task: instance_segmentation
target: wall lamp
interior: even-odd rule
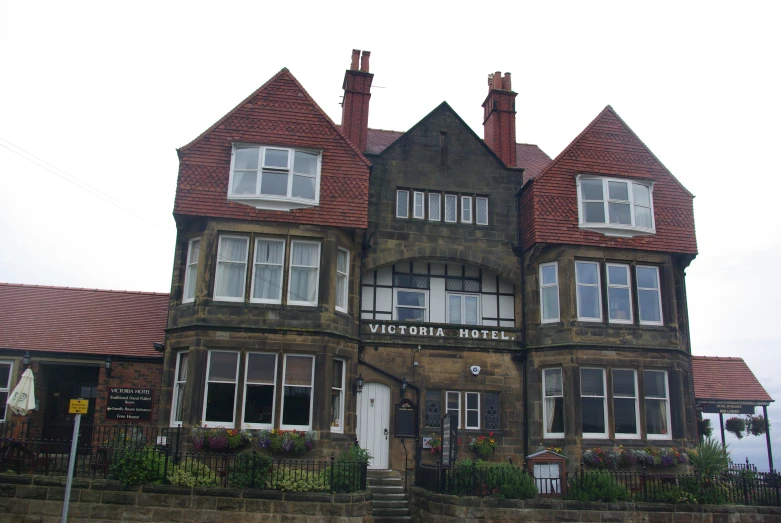
[[[110,377],[112,368],[112,359],[110,355],[109,355],[105,361],[105,364],[104,362],[107,377]]]
[[[403,377],[402,380],[400,392],[402,400],[403,399],[404,399],[408,385],[406,379],[406,377]]]
[[[154,350],[158,352],[164,352],[165,348],[165,346],[163,343],[155,342],[154,341],[153,346]]]
[[[361,374],[360,373],[355,382],[355,389],[357,394],[361,393],[364,386],[365,382]]]
[[[31,362],[31,355],[29,351],[26,351],[23,357],[22,362],[24,366],[30,366]]]

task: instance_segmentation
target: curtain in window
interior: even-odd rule
[[[314,244],[293,243],[291,262],[291,281],[290,298],[294,301],[303,301],[315,304],[317,279],[319,246]]]
[[[284,242],[278,241],[258,240],[256,245],[255,262],[256,262],[255,269],[253,292],[253,298],[275,300],[279,300],[281,295],[282,281],[282,268],[284,252]]]
[[[197,271],[200,247],[200,240],[193,240],[190,244],[190,251],[188,254],[188,263],[185,280],[186,283],[183,297],[186,299],[194,299],[197,276]]]
[[[548,433],[556,433],[561,432],[561,428],[555,425],[554,421],[558,415],[562,415],[556,411],[557,404],[563,392],[562,375],[560,370],[555,370],[547,371],[545,375],[545,405],[546,419],[545,421]]]
[[[179,365],[178,374],[175,381],[175,403],[173,407],[174,415],[174,421],[182,421],[183,401],[187,376],[188,353],[184,353],[179,356]]]
[[[450,295],[448,298],[449,302],[449,323],[454,324],[461,324],[461,296]]]
[[[220,238],[220,256],[218,262],[218,272],[216,284],[216,295],[226,297],[242,297],[244,288],[247,253],[247,240],[239,238]]]
[[[464,311],[465,319],[464,324],[473,325],[478,325],[478,315],[477,306],[478,300],[476,296],[464,296]]]

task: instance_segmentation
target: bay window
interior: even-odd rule
[[[558,266],[557,262],[540,264],[540,291],[541,313],[541,322],[544,323],[558,322],[560,320],[559,301]]]
[[[613,369],[612,374],[613,409],[615,438],[640,438],[639,427],[639,415],[637,391],[637,379],[635,370],[621,369]]]
[[[204,396],[203,421],[204,425],[233,428],[235,423],[236,395],[238,371],[239,367],[239,352],[210,350],[207,359],[207,377]]]
[[[182,426],[183,403],[187,378],[187,370],[189,355],[188,351],[182,351],[176,354],[176,359],[173,388],[173,394],[170,426]]]
[[[658,267],[646,266],[637,266],[636,271],[639,317],[640,324],[655,325],[663,325],[662,317],[659,272]]]
[[[647,439],[671,439],[672,437],[669,427],[670,413],[669,392],[668,375],[666,371],[650,370],[643,371],[643,382],[645,409],[646,427]]]
[[[315,242],[301,241],[291,241],[290,274],[288,296],[288,303],[294,305],[317,306],[318,290],[320,255],[320,244]]]
[[[335,306],[337,310],[346,313],[348,312],[348,299],[349,265],[350,253],[346,249],[338,248],[337,253],[336,276],[336,295]]]
[[[284,365],[282,413],[281,428],[285,430],[310,430],[312,425],[312,417],[314,370],[314,357],[306,355],[285,355]]]
[[[256,238],[255,245],[252,284],[250,301],[262,303],[281,303],[285,245],[285,241],[263,238]]]
[[[584,438],[607,438],[607,411],[605,383],[605,370],[600,368],[580,368],[580,375],[582,432]]]
[[[563,391],[563,380],[561,368],[551,368],[549,369],[544,369],[542,375],[543,399],[543,429],[544,437],[549,438],[564,438]]]
[[[182,302],[185,303],[194,301],[197,281],[197,271],[200,252],[200,238],[191,240],[188,244],[188,248],[185,273],[184,286]]]
[[[581,227],[592,229],[607,235],[630,236],[637,234],[650,234],[655,232],[652,199],[652,184],[648,182],[611,178],[579,175],[578,180],[579,223]]]
[[[613,323],[632,323],[632,314],[630,276],[629,265],[612,264],[608,263],[606,267],[607,273],[608,322]]]
[[[331,403],[331,431],[340,433],[344,432],[344,413],[345,375],[345,360],[334,359],[332,366]]]
[[[585,321],[602,321],[601,296],[599,266],[597,262],[576,261],[576,278],[577,312],[578,320]]]
[[[245,372],[244,403],[244,415],[243,426],[249,428],[259,428],[268,429],[273,428],[276,396],[277,354],[251,352],[246,355]]]
[[[473,325],[480,325],[479,310],[479,295],[447,293],[448,323],[454,324]]]
[[[231,165],[228,198],[264,209],[287,210],[315,205],[319,202],[320,162],[320,153],[316,151],[244,144],[234,144]]]
[[[247,268],[247,260],[249,241],[247,237],[224,235],[219,236],[216,274],[214,290],[214,299],[220,301],[244,301],[244,296]]]

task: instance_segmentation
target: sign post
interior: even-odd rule
[[[69,463],[67,475],[66,486],[63,503],[61,523],[67,523],[70,496],[75,465],[76,454],[80,424],[81,414],[86,414],[88,411],[89,401],[82,399],[71,399],[69,405],[69,414],[75,414],[73,435],[69,459]]]

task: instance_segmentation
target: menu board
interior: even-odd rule
[[[395,416],[395,430],[394,435],[397,437],[405,437],[412,438],[416,437],[417,422],[416,407],[412,401],[408,399],[403,399],[400,403],[396,405]]]
[[[106,415],[106,419],[124,421],[150,421],[153,407],[153,395],[151,389],[139,388],[128,388],[110,387],[109,390]]]

